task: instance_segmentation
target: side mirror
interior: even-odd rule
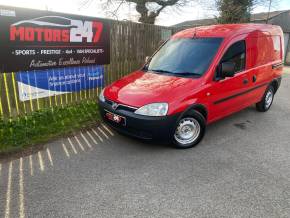
[[[235,73],[235,63],[231,62],[224,62],[222,63],[221,64],[221,77],[224,78],[229,77],[233,77]]]
[[[146,56],[145,59],[145,63],[146,63],[150,60],[150,56]]]

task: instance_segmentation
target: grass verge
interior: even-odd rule
[[[96,122],[100,118],[98,110],[98,105],[96,101],[86,101],[76,104],[62,107],[60,106],[36,111],[28,115],[19,117],[13,120],[6,120],[0,119],[0,153],[4,153],[16,151],[28,146],[47,142],[52,139],[81,129]]]

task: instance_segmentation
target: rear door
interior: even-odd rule
[[[248,97],[249,81],[249,72],[246,68],[246,43],[244,39],[242,39],[231,43],[224,53],[219,63],[219,65],[223,62],[231,62],[235,63],[235,74],[233,77],[229,77],[215,81],[213,81],[207,93],[209,102],[209,112],[208,116],[209,122],[213,121],[228,115],[241,109],[247,106],[249,101]],[[216,77],[217,77],[218,72],[217,70]]]

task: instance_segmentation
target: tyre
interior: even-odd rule
[[[200,113],[196,111],[191,111],[190,113],[182,117],[178,122],[175,128],[173,138],[173,142],[176,148],[184,149],[193,147],[194,146],[198,144],[202,139],[205,133],[206,125],[206,121],[203,115]]]
[[[271,84],[266,90],[263,97],[261,101],[256,104],[256,107],[257,111],[264,112],[268,111],[270,108],[272,104],[274,97],[274,92],[275,94],[274,88]]]

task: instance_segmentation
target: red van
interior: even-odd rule
[[[158,49],[142,68],[126,76],[104,88],[99,97],[99,106],[101,115],[105,122],[118,131],[136,137],[144,139],[152,139],[157,138],[171,140],[177,148],[189,148],[200,142],[205,133],[206,125],[245,108],[255,103],[258,111],[266,112],[270,108],[275,94],[280,85],[283,63],[283,33],[279,26],[263,24],[228,24],[199,27],[190,29],[179,32],[174,35]]]

